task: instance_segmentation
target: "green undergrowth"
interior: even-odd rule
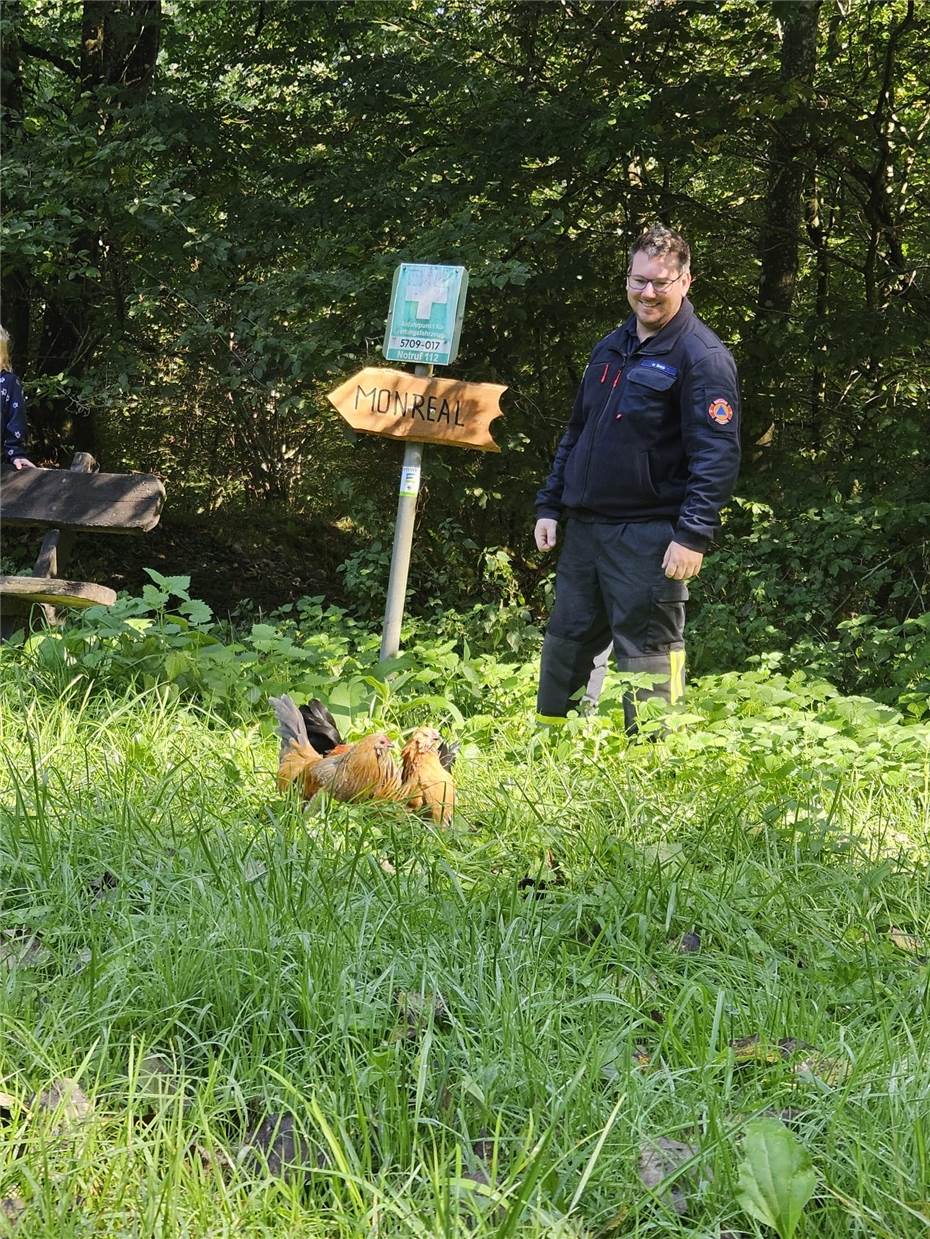
[[[531,722],[533,662],[463,647],[460,635],[413,633],[401,659],[378,663],[377,638],[314,602],[242,634],[221,633],[189,599],[151,596],[148,610],[33,638],[3,653],[0,821],[0,1223],[25,1236],[695,1236],[792,1234],[791,1210],[773,1213],[777,1232],[748,1207],[766,1117],[787,1150],[771,1191],[801,1201],[798,1236],[918,1236],[928,1229],[928,785],[930,728],[870,699],[842,697],[826,682],[759,669],[696,681],[685,707],[661,718],[646,710],[636,742],[622,735],[621,684],[611,684],[600,715],[540,733]],[[464,744],[455,769],[461,807],[444,832],[394,806],[323,805],[308,813],[273,786],[277,748],[265,697],[281,690],[327,698],[350,737],[379,724],[396,736],[427,717]]]

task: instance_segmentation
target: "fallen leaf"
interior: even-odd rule
[[[816,1052],[806,1056],[803,1060],[792,1067],[793,1074],[801,1076],[813,1076],[830,1085],[837,1085],[843,1083],[850,1075],[852,1066],[848,1059],[837,1059]]]
[[[787,1060],[800,1052],[815,1051],[816,1047],[798,1038],[786,1038],[774,1043],[766,1041],[758,1034],[732,1040],[729,1045],[738,1064],[752,1062],[772,1064]]]
[[[640,856],[645,863],[660,867],[677,862],[682,865],[688,862],[684,845],[679,842],[660,841],[658,842],[641,844],[638,849]]]
[[[118,879],[110,870],[105,870],[102,874],[88,883],[88,888],[91,894],[97,899],[102,899],[110,896],[118,885]]]
[[[16,1224],[26,1209],[26,1204],[22,1197],[14,1193],[14,1194],[0,1200],[0,1214],[9,1222],[14,1225]]]
[[[71,1125],[86,1119],[92,1115],[94,1106],[86,1096],[75,1079],[66,1077],[54,1080],[49,1086],[34,1098],[33,1105],[36,1111],[45,1111],[56,1116],[61,1121],[56,1128],[66,1125]]]
[[[387,857],[380,858],[378,863],[381,870],[389,876],[395,876],[397,871],[395,867]]]
[[[915,956],[919,958],[921,962],[926,962],[926,946],[923,940],[917,936],[906,932],[898,928],[892,928],[887,931],[888,937],[895,947],[902,951]]]
[[[25,926],[17,926],[12,928],[0,930],[0,966],[12,971],[17,968],[38,966],[46,962],[50,957],[50,953],[43,945],[38,935]]]
[[[76,955],[73,967],[75,972],[80,972],[92,963],[93,955],[91,948],[82,948]]]
[[[623,1227],[630,1215],[630,1209],[628,1206],[623,1208],[615,1214],[599,1229],[595,1233],[596,1239],[608,1239],[608,1237],[615,1234]]]
[[[238,1154],[237,1160],[253,1172],[265,1167],[271,1176],[290,1181],[308,1167],[324,1168],[328,1163],[321,1151],[315,1154],[309,1141],[297,1129],[292,1114],[267,1113],[247,1136],[244,1144]]]
[[[219,1173],[223,1178],[227,1178],[235,1172],[235,1162],[227,1150],[217,1146],[209,1149],[202,1145],[195,1143],[188,1147],[188,1157],[196,1159],[206,1173]]]
[[[647,1070],[651,1065],[652,1059],[646,1047],[641,1044],[635,1044],[632,1057],[634,1063],[640,1070]]]
[[[553,884],[565,885],[565,875],[557,858],[551,849],[547,849],[545,853],[545,859],[547,867],[551,872]]]
[[[542,898],[548,890],[550,884],[544,879],[538,879],[530,875],[526,875],[517,881],[517,889],[524,893],[531,892],[534,898]]]
[[[709,1178],[709,1172],[693,1167],[678,1175],[679,1169],[698,1155],[698,1151],[695,1147],[669,1138],[659,1137],[652,1143],[641,1148],[638,1166],[638,1174],[644,1186],[666,1206],[674,1210],[681,1217],[688,1212],[688,1200],[685,1185],[696,1187],[703,1178]],[[665,1190],[658,1190],[671,1176],[678,1176]]]
[[[436,1026],[448,1027],[451,1021],[445,1001],[439,991],[427,991],[423,993],[410,990],[398,990],[395,995],[395,1001],[400,1012],[408,1027],[415,1031],[425,1025],[431,1015]]]
[[[0,1116],[5,1120],[9,1119],[12,1113],[21,1108],[21,1102],[14,1096],[4,1092],[0,1092]]]
[[[136,1097],[149,1104],[145,1116],[150,1118],[155,1116],[156,1110],[152,1102],[161,1104],[175,1100],[181,1094],[182,1089],[175,1065],[165,1057],[156,1053],[151,1053],[144,1056],[139,1062],[136,1074]]]
[[[243,880],[248,883],[254,883],[259,881],[268,874],[268,867],[254,857],[249,859],[243,867]]]

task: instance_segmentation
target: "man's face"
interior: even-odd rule
[[[627,291],[628,301],[637,319],[637,332],[641,339],[654,335],[676,315],[691,284],[691,273],[682,274],[676,257],[671,255],[652,257],[643,252],[638,252],[633,259],[627,278]],[[643,280],[650,281],[642,288],[636,288],[636,284]],[[653,283],[654,279],[660,283],[658,290]]]

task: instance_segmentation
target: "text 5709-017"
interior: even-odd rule
[[[441,340],[422,339],[418,338],[400,337],[394,347],[405,348],[413,348],[425,351],[439,351],[443,345]]]

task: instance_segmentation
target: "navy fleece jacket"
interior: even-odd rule
[[[570,420],[557,449],[551,473],[536,499],[537,517],[575,516],[581,520],[619,522],[670,519],[675,527],[674,539],[691,550],[706,552],[719,525],[719,512],[732,495],[740,463],[740,398],[736,368],[731,353],[696,314],[686,298],[676,316],[657,333],[643,342],[637,338],[635,315],[599,342],[593,351],[577,395]]]

